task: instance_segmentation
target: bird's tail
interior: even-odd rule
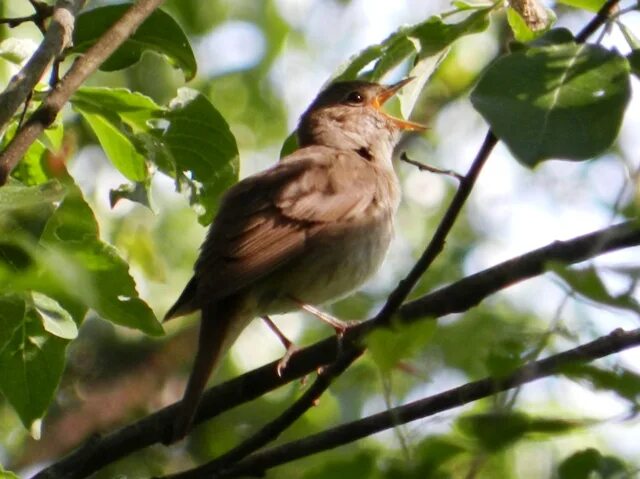
[[[197,412],[201,397],[210,376],[212,372],[220,362],[224,354],[241,330],[242,319],[238,316],[238,310],[233,301],[222,301],[224,302],[203,307],[199,335],[198,347],[194,363],[183,398],[174,422],[172,440],[176,441],[186,436],[190,429]]]

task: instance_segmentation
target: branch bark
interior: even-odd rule
[[[205,476],[213,478],[228,478],[249,475],[262,475],[270,468],[323,451],[353,442],[384,430],[422,418],[428,417],[519,386],[553,375],[569,365],[585,363],[640,345],[640,329],[625,331],[618,329],[607,335],[567,351],[525,365],[503,378],[494,378],[490,377],[463,385],[438,394],[355,421],[338,426],[329,430],[256,453],[241,461],[218,474]],[[201,477],[209,469],[201,468],[194,468],[187,473],[168,476],[172,479],[193,479]]]
[[[14,76],[5,90],[0,95],[0,132],[4,130],[11,119],[18,109],[27,99],[37,84],[46,69],[63,51],[71,43],[75,20],[75,16],[87,0],[57,0],[49,26],[42,42],[32,56],[19,73]],[[2,179],[3,168],[0,172],[0,185],[4,183]]]
[[[484,299],[509,286],[542,274],[549,260],[570,264],[587,260],[609,252],[640,245],[640,222],[630,221],[566,241],[556,242],[505,262],[461,280],[407,304],[400,309],[399,316],[402,321],[414,321],[440,317],[451,313],[464,311],[478,304]],[[38,473],[35,477],[40,479],[64,477],[70,479],[83,478],[107,465],[136,451],[162,441],[170,429],[178,404],[174,404],[108,435],[90,440],[61,460]],[[248,402],[291,381],[313,372],[319,367],[335,360],[337,352],[335,337],[331,337],[299,351],[292,356],[282,378],[277,375],[275,361],[210,389],[205,393],[195,422],[200,423],[235,407]],[[376,326],[370,320],[356,327],[357,334],[365,334]]]
[[[17,165],[28,149],[43,131],[48,126],[53,122],[60,111],[72,95],[82,84],[126,39],[130,37],[144,20],[161,4],[164,0],[140,0],[133,5],[85,54],[78,58],[60,82],[49,94],[38,109],[34,112],[26,123],[18,131],[6,148],[0,155],[0,186],[5,184],[10,173]]]

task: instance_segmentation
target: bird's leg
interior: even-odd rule
[[[292,301],[294,301],[300,308],[333,327],[338,337],[342,337],[344,334],[351,326],[350,324],[335,317],[327,313],[322,311],[311,305],[303,302],[297,299],[298,298],[291,297]]]
[[[300,349],[282,333],[275,323],[271,320],[269,316],[262,316],[262,319],[278,338],[281,343],[282,343],[286,350],[285,354],[280,360],[277,365],[276,370],[279,377],[282,377],[282,374],[285,369],[292,354]]]

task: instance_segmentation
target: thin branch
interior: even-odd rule
[[[399,319],[409,322],[444,316],[451,313],[465,311],[478,304],[484,299],[509,286],[544,273],[546,264],[550,261],[573,264],[613,251],[640,245],[640,223],[630,221],[570,240],[553,243],[470,276],[404,305],[399,312]],[[194,422],[201,423],[235,407],[253,400],[298,378],[314,372],[317,368],[333,361],[337,352],[335,337],[331,337],[294,353],[281,377],[276,374],[277,360],[211,388],[203,396],[202,403]],[[168,435],[179,404],[174,404],[101,438],[92,439],[60,461],[41,471],[36,477],[40,479],[64,477],[70,479],[80,479],[138,450],[160,442]],[[361,336],[380,325],[368,321],[354,328]]]
[[[57,0],[50,23],[43,40],[32,56],[19,73],[14,76],[5,90],[0,95],[0,132],[4,130],[9,122],[20,106],[24,103],[35,87],[46,69],[57,56],[70,44],[74,27],[76,15],[86,0]],[[4,162],[0,160],[0,186],[5,182],[9,172],[5,170]]]
[[[161,4],[164,0],[140,0],[131,6],[119,20],[113,24],[110,28],[85,54],[78,58],[60,82],[45,99],[40,107],[34,112],[26,123],[16,134],[7,147],[0,155],[0,186],[5,183],[10,173],[17,165],[28,149],[46,127],[50,125],[71,96],[82,84],[120,45],[131,36],[143,21]],[[4,110],[0,102],[0,112]],[[1,116],[0,124],[3,124]],[[49,57],[47,64],[51,61]]]
[[[559,354],[540,360],[526,364],[504,378],[487,378],[469,383],[432,396],[336,427],[308,437],[256,453],[217,475],[206,477],[227,478],[262,472],[273,467],[356,441],[381,431],[458,407],[560,372],[568,366],[592,361],[640,345],[640,329],[629,331],[618,329],[608,335]]]
[[[425,171],[429,172],[453,177],[459,181],[462,181],[464,177],[458,173],[452,170],[447,170],[434,167],[420,162],[412,159],[407,156],[406,152],[403,152],[400,156],[400,160],[418,168],[421,171]]]
[[[427,269],[444,247],[446,238],[459,214],[493,148],[497,144],[498,138],[489,130],[468,172],[460,182],[459,186],[451,202],[432,239],[422,255],[415,264],[407,276],[403,279],[389,296],[386,302],[373,321],[380,323],[388,323]]]
[[[599,28],[607,22],[614,12],[620,0],[608,0],[600,9],[592,19],[576,36],[576,43],[584,43],[589,37],[592,34]]]

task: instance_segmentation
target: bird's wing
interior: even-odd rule
[[[321,235],[330,223],[353,220],[373,202],[375,191],[375,173],[356,155],[318,147],[301,149],[269,170],[243,180],[228,192],[205,242],[197,264],[195,277],[198,283],[198,295],[209,300],[225,297],[245,287],[303,253],[310,237]]]

